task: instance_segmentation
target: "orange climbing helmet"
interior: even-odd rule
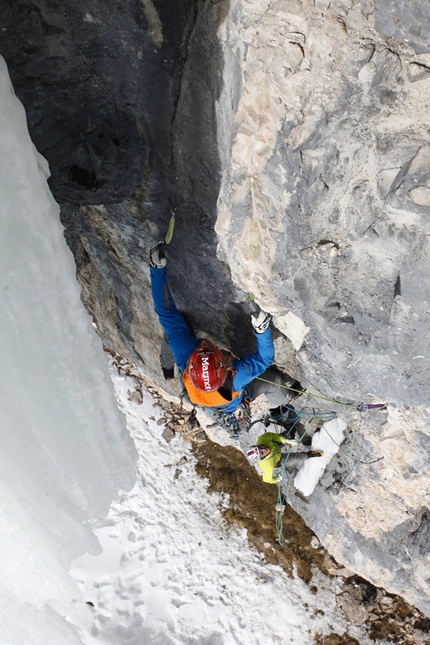
[[[200,390],[207,392],[213,392],[219,389],[225,382],[227,375],[227,368],[222,354],[220,350],[213,346],[199,346],[192,354],[189,360],[188,367],[189,376],[194,386]]]

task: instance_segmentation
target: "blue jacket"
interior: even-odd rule
[[[155,309],[168,340],[179,370],[182,374],[193,352],[203,341],[191,334],[182,315],[177,309],[167,283],[167,272],[165,268],[156,269],[150,268],[152,292]],[[257,340],[257,351],[240,359],[234,359],[232,365],[234,374],[233,385],[233,391],[242,391],[240,396],[224,406],[217,408],[227,412],[232,412],[241,403],[244,388],[255,378],[261,374],[274,362],[274,347],[270,327],[264,332],[260,334],[255,333]]]

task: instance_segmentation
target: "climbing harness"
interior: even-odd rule
[[[281,427],[285,430],[281,433],[287,438],[291,435],[292,439],[297,431],[299,435],[297,438],[298,443],[303,442],[306,436],[310,436],[309,430],[311,425],[315,420],[320,421],[326,421],[331,420],[337,417],[337,413],[333,411],[327,412],[319,412],[314,409],[310,411],[306,409],[298,411],[292,406],[291,402],[275,410],[270,412],[265,421],[266,425],[273,423]],[[301,423],[301,429],[299,426]]]
[[[233,412],[225,412],[222,410],[216,409],[209,412],[216,420],[213,425],[218,425],[224,428],[229,434],[230,438],[237,440],[242,433],[248,431],[251,425],[251,414],[249,402],[250,401],[245,397]]]

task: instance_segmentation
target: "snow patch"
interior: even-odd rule
[[[312,445],[312,450],[321,450],[325,453],[322,457],[318,457],[307,460],[297,474],[294,480],[294,485],[297,490],[307,497],[311,495],[324,472],[326,467],[332,458],[339,450],[340,446],[344,439],[344,431],[348,425],[342,420],[337,418],[324,423],[320,430],[313,434]]]

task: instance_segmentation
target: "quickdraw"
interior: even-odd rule
[[[233,412],[227,413],[220,410],[215,410],[213,413],[216,419],[217,424],[226,429],[232,439],[238,439],[242,433],[248,431],[251,424],[251,413],[248,399],[244,399]]]
[[[385,403],[375,404],[370,404],[362,403],[357,406],[357,410],[361,412],[363,412],[367,410],[376,409],[383,410],[387,408],[387,406]]]

